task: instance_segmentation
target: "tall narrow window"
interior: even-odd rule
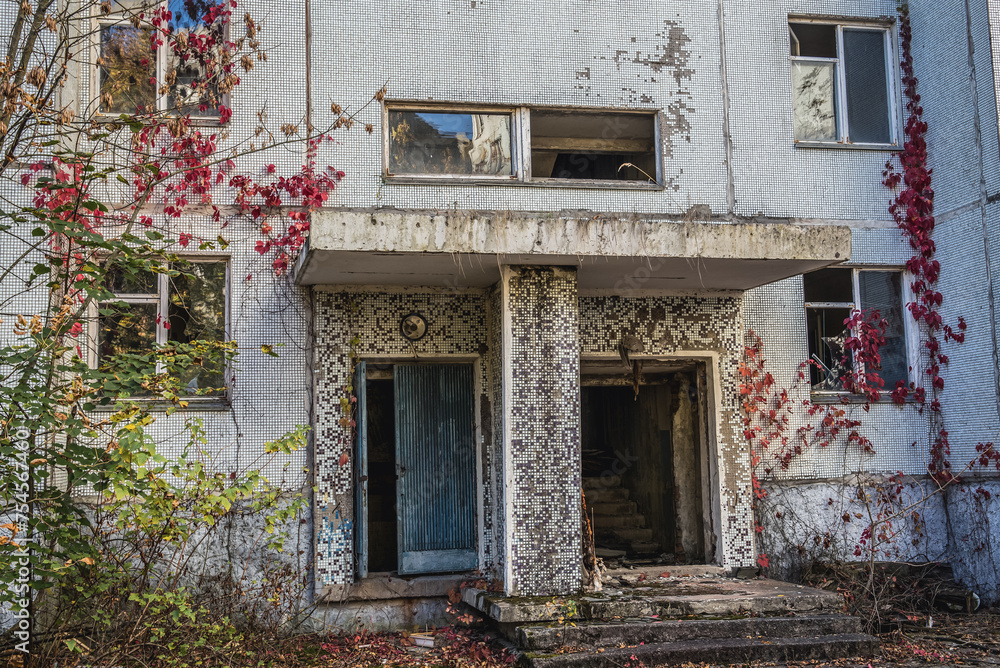
[[[796,140],[808,142],[836,142],[860,144],[894,144],[896,140],[894,103],[896,95],[891,66],[890,30],[884,28],[801,22],[789,22],[789,33],[793,94],[793,110]]]

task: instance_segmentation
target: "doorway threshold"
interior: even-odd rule
[[[472,573],[460,573],[440,575],[400,576],[393,572],[387,573],[370,573],[366,578],[352,584],[347,593],[347,601],[382,600],[405,598],[434,598],[448,596],[450,592],[458,592],[463,585],[475,580],[476,576]]]

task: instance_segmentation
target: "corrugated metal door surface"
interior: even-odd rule
[[[399,574],[411,574],[471,570],[479,565],[475,545],[476,510],[473,384],[471,365],[396,365],[394,371],[396,414],[396,431]]]

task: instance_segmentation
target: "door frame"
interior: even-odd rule
[[[724,543],[722,533],[721,479],[720,474],[721,466],[718,436],[723,428],[721,410],[723,404],[720,377],[720,354],[712,351],[696,350],[692,351],[679,351],[669,354],[648,354],[630,355],[630,359],[645,362],[695,362],[695,381],[701,390],[700,371],[704,370],[706,389],[698,402],[696,418],[700,426],[699,453],[702,463],[702,492],[705,520],[704,531],[706,563],[724,564]],[[621,366],[620,355],[616,352],[580,355],[581,376],[586,364],[601,364],[616,363]]]
[[[483,472],[483,458],[484,436],[481,421],[481,399],[484,389],[483,383],[484,363],[480,355],[458,354],[442,354],[422,354],[415,356],[410,354],[390,355],[360,355],[357,360],[368,365],[391,364],[425,364],[429,365],[448,364],[469,364],[473,371],[473,392],[475,464],[476,518],[476,550],[479,569],[483,568],[485,561],[485,506]],[[352,473],[352,492],[356,489],[358,482],[356,474]],[[363,579],[355,568],[355,582]],[[357,551],[357,537],[354,536],[354,550]],[[431,577],[435,574],[408,577]],[[356,493],[352,493],[352,498],[357,499]],[[354,513],[359,510],[355,506]],[[352,501],[356,505],[356,500]]]

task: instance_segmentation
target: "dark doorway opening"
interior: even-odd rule
[[[383,370],[369,368],[369,377],[366,381],[367,416],[368,480],[368,567],[370,572],[394,572],[398,568],[396,465],[394,409],[394,387],[390,368]]]
[[[704,436],[702,400],[697,364],[664,364],[659,370],[649,362],[636,394],[631,373],[624,373],[620,364],[606,367],[584,364],[581,379],[581,428],[583,485],[588,517],[592,527],[597,555],[610,566],[619,561],[657,563],[705,563],[711,548],[706,538],[710,525],[704,501],[706,495],[705,472],[708,466]]]

